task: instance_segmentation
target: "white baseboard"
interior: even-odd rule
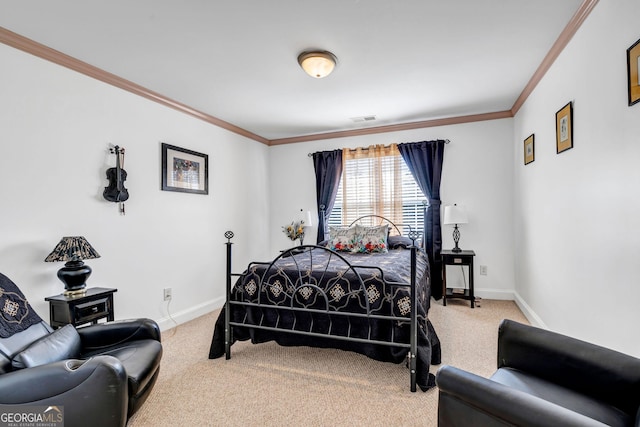
[[[542,320],[528,304],[524,300],[517,292],[514,292],[515,299],[514,299],[516,303],[525,316],[533,326],[539,327],[545,329],[549,329],[546,325]]]
[[[514,300],[515,298],[513,290],[495,289],[486,289],[488,288],[479,289],[475,288],[474,291],[475,296],[485,299],[500,300]]]
[[[170,303],[166,306],[165,311],[168,311],[167,316],[157,320],[157,322],[162,332],[178,325],[189,321],[218,309],[224,305],[224,298],[220,297],[189,308],[172,314],[171,310]]]
[[[549,329],[542,320],[517,292],[513,290],[491,289],[475,289],[475,296],[486,299],[501,300],[513,300],[517,305],[531,324],[540,328]]]

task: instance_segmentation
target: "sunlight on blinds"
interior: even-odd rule
[[[411,225],[412,229],[422,231],[423,227],[422,209],[425,198],[416,183],[410,171],[403,160],[395,144],[388,146],[379,145],[353,150],[345,149],[343,153],[343,172],[334,206],[329,219],[329,225],[347,225],[363,215],[376,215],[383,216],[398,224]]]

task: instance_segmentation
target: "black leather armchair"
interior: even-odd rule
[[[440,367],[436,375],[436,383],[439,389],[438,426],[445,426],[612,426],[640,426],[640,359],[553,332],[504,319],[499,328],[498,351],[498,369],[489,379],[449,366]]]
[[[158,325],[150,319],[138,319],[97,324],[76,329],[71,325],[55,330],[36,315],[17,288],[11,292],[7,291],[7,286],[16,286],[0,273],[0,412],[10,406],[55,406],[63,409],[65,427],[84,426],[101,427],[124,426],[129,418],[137,411],[149,395],[158,377],[162,352],[161,337]],[[30,326],[8,334],[7,329],[16,327],[16,321],[25,322],[27,318],[33,319]],[[2,311],[2,306],[12,306],[11,310]]]

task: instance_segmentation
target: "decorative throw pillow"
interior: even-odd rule
[[[79,357],[81,349],[81,343],[79,334],[73,326],[69,324],[37,340],[31,344],[25,349],[13,357],[12,362],[13,369],[20,369],[33,367],[67,359]]]
[[[326,247],[335,251],[344,251],[353,252],[356,246],[356,227],[341,227],[329,226],[329,238]]]
[[[385,225],[370,227],[356,225],[357,242],[355,252],[366,253],[384,253],[388,252],[387,235],[388,237],[389,227]]]

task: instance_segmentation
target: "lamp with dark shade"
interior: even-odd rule
[[[65,262],[65,266],[60,269],[57,274],[58,278],[65,284],[65,295],[81,294],[86,292],[86,280],[91,275],[92,269],[87,265],[82,260],[99,258],[100,256],[84,237],[80,236],[74,236],[72,237],[63,237],[51,253],[45,258],[45,262]]]
[[[465,209],[461,207],[456,204],[452,205],[454,206],[449,205],[444,207],[444,219],[443,224],[448,225],[454,224],[453,238],[455,245],[451,252],[462,252],[458,245],[460,238],[460,232],[458,226],[460,224],[464,224],[468,223],[467,215]]]

